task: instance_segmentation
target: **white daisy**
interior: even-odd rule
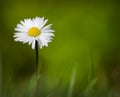
[[[17,24],[17,27],[15,29],[16,32],[14,33],[15,41],[19,41],[24,43],[28,43],[29,45],[32,44],[32,49],[36,48],[35,47],[35,41],[38,41],[38,43],[41,49],[43,46],[48,46],[48,42],[51,42],[52,36],[54,36],[53,32],[55,31],[51,29],[51,25],[53,24],[46,25],[45,27],[45,23],[46,24],[48,20],[45,20],[44,17],[40,18],[41,17],[35,17],[37,18],[29,19],[31,18],[27,19],[24,19],[24,21],[20,21],[20,24]]]

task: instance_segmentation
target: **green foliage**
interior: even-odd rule
[[[39,93],[40,97],[118,97],[120,89],[118,87],[120,86],[119,81],[120,70],[119,69],[120,59],[119,54],[120,56],[120,43],[119,45],[120,37],[119,39],[120,32],[119,28],[120,18],[120,11],[119,1],[112,1],[114,0],[106,1],[90,1],[76,0],[72,1],[64,0],[32,0],[1,0],[0,7],[1,5],[0,26],[0,47],[2,58],[2,70],[0,66],[0,96],[1,97],[1,90],[4,95],[3,97],[6,97],[6,91],[10,88],[12,93],[11,94],[12,97],[32,97],[34,93],[34,87],[36,82],[34,74],[35,74],[35,51],[31,49],[31,46],[14,41],[13,37],[14,29],[17,23],[25,18],[32,18],[36,16],[43,16],[49,19],[49,22],[53,24],[53,28],[55,31],[55,37],[53,38],[53,42],[49,43],[49,47],[44,47],[41,51],[39,48],[39,63],[41,75],[40,78]],[[9,88],[9,79],[11,78],[11,85]],[[1,88],[2,83],[2,90]]]

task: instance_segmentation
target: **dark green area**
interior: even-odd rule
[[[89,1],[87,0],[83,1],[75,0],[71,1],[57,0],[32,0],[1,0],[0,3],[0,97],[33,97],[35,80],[34,74],[35,72],[35,50],[32,50],[31,46],[19,42],[15,42],[13,37],[14,29],[18,23],[22,20],[26,18],[32,18],[37,16],[44,17],[50,21],[47,22],[53,24],[52,28],[55,30],[55,37],[53,38],[53,42],[49,43],[49,46],[39,50],[39,65],[41,72],[40,84],[39,89],[39,93],[40,97],[119,97],[120,95],[120,47],[120,5],[119,1],[112,0],[108,1],[96,0]]]

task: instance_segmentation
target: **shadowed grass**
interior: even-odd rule
[[[2,61],[1,54],[1,50],[0,52],[0,97],[2,97]]]

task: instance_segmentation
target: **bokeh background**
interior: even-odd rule
[[[55,30],[55,36],[49,46],[39,50],[39,68],[40,72],[39,93],[39,97],[120,97],[120,4],[119,0],[82,0],[19,0],[0,0],[0,97],[34,97],[35,87],[35,50],[31,50],[31,46],[19,42],[15,42],[13,37],[14,29],[18,23],[22,20],[26,18],[32,18],[37,16],[44,17],[50,21],[47,22],[53,24],[52,28]]]

